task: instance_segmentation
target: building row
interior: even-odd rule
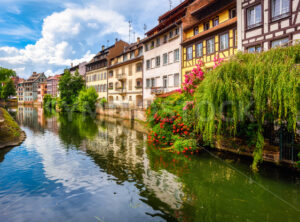
[[[130,44],[117,39],[113,45],[108,47],[103,46],[91,61],[71,67],[69,72],[73,73],[77,70],[84,76],[87,87],[94,87],[98,94],[100,99],[105,98],[112,105],[117,106],[146,108],[159,95],[172,92],[180,88],[186,74],[192,70],[200,60],[204,62],[207,69],[211,69],[214,65],[214,58],[219,57],[226,60],[239,51],[253,53],[268,50],[274,47],[288,45],[300,39],[300,0],[185,0],[171,10],[158,17],[158,25],[145,33],[146,37],[142,39],[138,38],[136,42]],[[35,83],[41,81],[48,81],[43,74],[34,74],[28,81],[24,81],[23,91],[18,93],[23,101],[38,99],[38,88]],[[26,91],[26,87],[33,91],[32,95]]]
[[[100,98],[106,98],[110,104],[128,106],[147,107],[157,95],[168,93],[180,88],[185,74],[190,72],[201,59],[208,70],[214,66],[214,60],[217,56],[226,60],[239,51],[258,52],[280,46],[291,44],[295,41],[300,39],[300,4],[298,0],[186,0],[158,18],[158,25],[147,32],[143,40],[138,39],[136,43],[128,44],[120,40],[116,40],[115,44],[107,48],[103,46],[101,51],[86,65],[86,82],[88,87],[94,87],[98,93]]]

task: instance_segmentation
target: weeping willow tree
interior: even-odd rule
[[[262,160],[262,155],[265,142],[264,134],[266,130],[266,124],[271,124],[279,126],[283,124],[286,125],[289,131],[294,132],[296,127],[297,119],[297,114],[300,102],[300,70],[299,66],[300,60],[300,45],[296,45],[290,47],[273,49],[266,52],[254,54],[239,54],[216,69],[207,74],[202,82],[197,89],[194,96],[196,103],[195,112],[197,120],[197,131],[202,135],[204,142],[213,143],[218,136],[229,135],[234,137],[238,135],[240,131],[248,133],[252,133],[254,149],[254,160],[252,166],[253,170],[257,170],[258,163]]]

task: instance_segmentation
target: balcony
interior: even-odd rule
[[[126,79],[126,74],[124,73],[122,74],[117,74],[117,78],[120,82],[121,81]]]
[[[151,94],[156,95],[160,95],[165,93],[166,88],[160,87],[155,87],[151,88]]]
[[[122,87],[118,87],[117,89],[116,87],[116,91],[120,94],[126,94],[127,93],[127,89]]]

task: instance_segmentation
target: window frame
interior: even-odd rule
[[[186,49],[186,61],[189,61],[193,59],[193,45],[189,45],[191,46],[187,46]],[[191,58],[188,57],[189,54],[188,51],[189,48],[191,48]]]
[[[195,56],[196,58],[200,58],[204,56],[204,51],[203,48],[204,50],[203,44],[204,46],[203,41],[201,41],[196,43],[195,44]],[[197,48],[198,50],[198,45],[202,44],[200,45],[202,45],[202,51],[200,57],[199,54],[196,52],[198,52]]]
[[[213,37],[206,40],[206,55],[211,55],[215,53],[216,52],[215,43],[215,36],[213,36]],[[213,52],[208,53],[208,44],[209,40],[213,40]]]
[[[263,22],[263,4],[260,2],[256,2],[252,5],[251,5],[245,9],[245,20],[246,24],[245,25],[247,30],[249,30],[257,28],[262,26]],[[259,6],[260,6],[261,10],[260,11],[261,21],[257,23],[250,25],[247,23],[249,22],[248,11],[253,8],[254,9]],[[256,17],[256,14],[255,15]]]
[[[229,49],[230,47],[230,37],[229,32],[225,32],[220,34],[219,33],[218,39],[219,37],[219,45],[218,43],[219,48],[219,52],[225,51]],[[227,48],[223,49],[221,49],[221,36],[225,36],[226,34],[228,38],[227,39]]]
[[[292,10],[292,2],[291,0],[287,0],[289,1],[288,7],[289,5],[289,11],[285,13],[275,16],[273,16],[273,1],[275,0],[269,0],[270,10],[269,9],[270,13],[269,14],[270,22],[275,22],[286,18],[291,16]],[[285,1],[283,0],[278,0],[281,1]]]

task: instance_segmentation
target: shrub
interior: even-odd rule
[[[91,88],[81,90],[79,94],[78,99],[76,103],[76,107],[79,112],[86,113],[94,112],[96,108],[96,104],[98,97],[98,95],[95,89],[96,88],[91,87]]]

